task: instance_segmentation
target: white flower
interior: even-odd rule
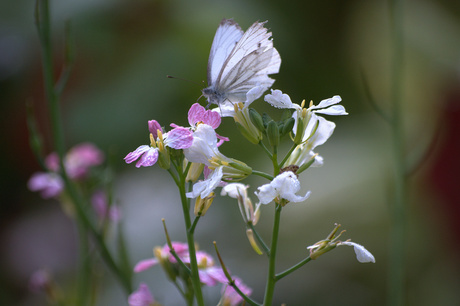
[[[246,177],[252,173],[252,169],[242,162],[225,156],[218,150],[218,138],[216,133],[212,127],[206,124],[199,124],[193,134],[193,142],[191,146],[183,150],[185,156],[188,161],[195,163],[202,163],[209,167],[212,171],[218,167],[223,166],[223,179],[234,180],[240,180]]]
[[[209,166],[210,164],[209,159],[217,155],[221,155],[217,147],[218,139],[215,130],[210,126],[206,124],[199,124],[194,133],[193,134],[193,142],[191,146],[183,150],[185,156],[190,162],[201,163]]]
[[[357,257],[357,260],[361,263],[368,263],[370,262],[375,263],[375,259],[373,255],[366,249],[361,245],[350,241],[343,241],[345,242],[340,242],[336,245],[338,246],[342,245],[353,246]]]
[[[307,199],[311,195],[309,190],[304,197],[294,194],[300,190],[300,183],[295,174],[291,171],[287,171],[282,173],[277,176],[268,184],[263,185],[258,187],[259,193],[255,192],[261,204],[267,204],[274,200],[278,198],[287,200],[291,202],[301,202]]]
[[[192,192],[186,193],[187,198],[195,198],[199,196],[203,199],[207,197],[212,193],[214,189],[220,185],[222,177],[223,177],[223,167],[217,167],[206,180],[198,182],[193,185],[193,188]]]
[[[324,144],[332,134],[336,125],[332,122],[325,119],[317,114],[335,115],[348,115],[343,106],[337,104],[341,102],[340,96],[335,96],[321,101],[317,107],[310,103],[309,109],[304,108],[304,102],[300,105],[293,103],[288,95],[283,93],[279,90],[272,90],[272,93],[265,96],[265,101],[278,108],[294,109],[293,117],[295,121],[293,132],[296,136],[294,142],[298,145],[286,162],[288,164],[300,166],[308,162],[315,154],[313,150],[318,146]],[[316,156],[312,166],[320,166],[324,163],[321,156]]]

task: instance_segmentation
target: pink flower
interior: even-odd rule
[[[152,267],[157,264],[161,261],[168,261],[172,263],[177,263],[177,261],[174,257],[170,252],[170,247],[166,244],[162,247],[156,247],[154,253],[157,258],[151,258],[142,260],[137,263],[134,268],[134,272],[138,273],[146,270]],[[176,242],[172,242],[172,246],[179,258],[185,262],[185,258],[188,257],[188,246],[186,243]]]
[[[127,164],[131,163],[137,160],[136,167],[138,168],[142,166],[145,167],[151,166],[155,164],[157,162],[159,154],[159,150],[158,148],[154,148],[147,145],[140,145],[135,151],[128,153],[126,157],[124,159]]]
[[[154,305],[155,302],[153,296],[150,291],[148,287],[145,283],[140,283],[138,290],[132,293],[128,298],[128,300],[129,306],[149,306]]]
[[[218,284],[219,283],[224,283],[228,282],[227,278],[224,273],[221,267],[211,266],[212,267],[202,268],[204,269],[199,269],[199,274],[200,282],[208,286],[214,286]]]
[[[153,136],[156,139],[158,136],[158,131],[162,132],[162,133],[164,132],[160,124],[155,120],[151,120],[149,121],[148,122],[148,127],[149,131]]]
[[[100,190],[98,190],[92,195],[91,200],[92,205],[98,217],[103,220],[108,219],[115,222],[119,221],[121,218],[121,213],[118,207],[114,206],[109,207],[107,199],[107,197],[104,191]]]
[[[104,155],[97,147],[90,143],[82,143],[72,148],[66,155],[64,164],[66,168],[67,173],[71,179],[82,179],[86,177],[91,167],[99,165],[103,163],[104,159]]]
[[[184,149],[190,147],[193,141],[193,134],[189,129],[182,127],[173,125],[175,128],[165,134],[156,119],[148,121],[148,126],[151,137],[150,142],[150,146],[146,145],[141,145],[134,151],[129,153],[124,159],[126,163],[131,163],[137,160],[136,167],[138,168],[142,166],[145,167],[153,166],[158,160],[160,154],[170,154],[164,150],[164,147],[169,147],[175,149]]]
[[[60,195],[64,188],[64,183],[62,179],[58,174],[54,173],[37,172],[29,179],[28,184],[28,188],[32,191],[39,191],[41,196],[45,199],[56,197]]]
[[[232,305],[230,306],[239,305],[242,301],[243,303],[243,298],[238,294],[232,286],[228,285],[228,286],[223,287],[223,295],[222,299],[223,301],[223,305]],[[244,294],[248,296],[252,293],[252,289],[248,287],[244,284],[240,278],[237,277],[233,278],[235,284]]]
[[[159,261],[155,258],[148,258],[150,259],[145,259],[138,262],[135,266],[133,270],[136,273],[142,272],[150,268],[159,263]]]
[[[91,167],[99,165],[104,162],[104,156],[103,152],[99,150],[96,146],[90,143],[82,143],[71,148],[64,158],[64,163],[67,174],[69,178],[77,180],[80,179],[84,179],[87,175]],[[53,152],[46,157],[45,163],[49,170],[54,172],[58,172],[60,168],[59,161],[59,157],[57,153]]]
[[[190,126],[195,127],[196,127],[197,123],[203,123],[209,125],[214,129],[218,128],[221,122],[221,117],[219,113],[211,110],[206,110],[204,107],[197,103],[196,103],[191,106],[191,107],[188,113],[188,119]]]

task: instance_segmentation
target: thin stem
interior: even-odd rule
[[[193,236],[194,234],[194,232],[197,224],[201,216],[197,216],[197,218],[196,216],[191,227],[189,230]]]
[[[89,219],[83,207],[88,206],[81,197],[76,188],[67,175],[63,160],[65,150],[64,139],[58,96],[55,90],[52,57],[51,30],[49,10],[49,0],[37,0],[35,15],[37,28],[41,44],[45,93],[48,104],[48,109],[50,113],[51,126],[54,145],[55,150],[58,154],[59,158],[61,175],[64,181],[66,189],[77,213],[77,217],[83,226],[93,235],[98,246],[102,257],[106,263],[119,279],[125,289],[129,294],[132,290],[131,279],[120,270],[111,255],[105,243],[104,238]]]
[[[77,281],[78,279],[77,288],[76,305],[87,305],[89,296],[90,298],[89,289],[91,285],[90,279],[91,277],[91,259],[89,245],[88,234],[86,229],[81,222],[77,222],[78,233],[79,237],[79,262],[78,273]]]
[[[259,146],[263,148],[264,152],[268,155],[271,160],[272,158],[272,154],[263,143],[261,140],[259,143]]]
[[[270,250],[267,246],[263,239],[262,238],[258,233],[255,228],[252,222],[249,222],[248,224],[251,229],[255,235],[255,236],[257,240],[260,244],[264,250],[264,252],[268,255],[266,256],[270,256]]]
[[[287,154],[286,154],[284,158],[280,164],[281,169],[282,168],[287,160],[291,155],[294,150],[294,149],[298,146],[294,143]]]
[[[405,252],[407,209],[406,205],[407,195],[407,182],[405,174],[404,137],[402,104],[403,86],[403,0],[392,0],[391,5],[393,49],[392,76],[392,134],[394,166],[394,201],[392,207],[392,224],[390,236],[391,242],[390,253],[389,258],[390,262],[389,275],[389,288],[388,305],[397,306],[404,305],[404,296],[405,288],[404,284],[405,274],[404,258]]]
[[[272,162],[274,170],[274,174],[275,176],[279,174],[280,168],[277,160],[278,158],[278,150],[277,146],[274,146],[273,149]]]
[[[36,7],[36,23],[41,43],[43,72],[45,93],[48,104],[48,109],[50,113],[51,126],[53,137],[54,147],[60,158],[62,160],[65,150],[63,129],[60,114],[60,107],[58,97],[54,89],[54,69],[52,52],[51,31],[49,8],[49,0],[38,0]]]
[[[311,260],[310,256],[288,269],[280,273],[275,276],[276,281],[277,281],[288,275],[293,272],[300,268]]]
[[[180,170],[181,169],[176,169],[178,173],[182,173],[180,177],[180,183],[178,186],[180,194],[183,213],[184,220],[186,229],[186,233],[189,252],[190,260],[191,279],[198,306],[203,306],[204,302],[201,289],[201,285],[198,272],[198,267],[197,263],[196,254],[195,244],[193,232],[190,231],[192,225],[190,216],[188,200],[186,196],[185,185],[185,180],[186,176]]]
[[[260,171],[254,170],[252,170],[252,174],[260,176],[265,178],[271,181],[272,179],[273,181],[273,176],[270,175],[266,173]]]
[[[269,258],[269,266],[264,301],[263,305],[272,305],[272,302],[274,293],[274,289],[276,281],[275,269],[278,238],[280,225],[280,219],[282,207],[280,204],[276,204],[275,210],[274,223],[272,237],[272,241],[270,250],[271,250]]]

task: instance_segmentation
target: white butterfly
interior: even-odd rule
[[[247,101],[247,94],[252,88],[252,101],[258,98],[276,81],[267,75],[278,73],[280,68],[281,60],[279,53],[273,46],[273,42],[270,38],[271,34],[264,26],[265,22],[256,22],[244,33],[238,24],[231,19],[223,19],[220,24],[216,32],[212,45],[208,62],[207,75],[208,87],[202,90],[203,95],[207,98],[209,104],[217,104],[243,102]]]

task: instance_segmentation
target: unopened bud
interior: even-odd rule
[[[191,163],[191,165],[188,171],[186,178],[186,182],[193,182],[197,181],[203,171],[204,168],[204,164],[200,163]],[[185,158],[184,161],[185,166],[188,162]]]
[[[262,117],[255,109],[250,108],[249,111],[249,116],[251,121],[258,130],[263,133],[265,130]]]
[[[294,140],[294,143],[297,145],[301,144],[302,142],[304,131],[304,125],[303,120],[300,120],[300,117],[297,121],[297,125],[296,132]]]
[[[254,144],[258,144],[260,141],[260,139],[259,139],[250,133],[244,126],[237,122],[235,122],[236,125],[241,134],[252,143]]]
[[[196,216],[204,216],[207,211],[211,205],[213,201],[214,197],[214,192],[211,192],[209,196],[203,199],[199,195],[196,199],[194,210],[195,217]]]
[[[295,123],[295,119],[291,117],[292,118],[287,119],[284,123],[284,125],[282,131],[281,136],[283,136],[287,134],[291,131],[292,131],[293,127]]]
[[[251,245],[254,250],[258,255],[262,255],[263,253],[262,251],[259,247],[256,241],[255,240],[253,231],[251,229],[247,229],[246,232],[248,239]]]
[[[271,121],[268,123],[267,130],[267,134],[269,142],[272,147],[277,147],[279,144],[279,131],[277,123],[275,121]]]

